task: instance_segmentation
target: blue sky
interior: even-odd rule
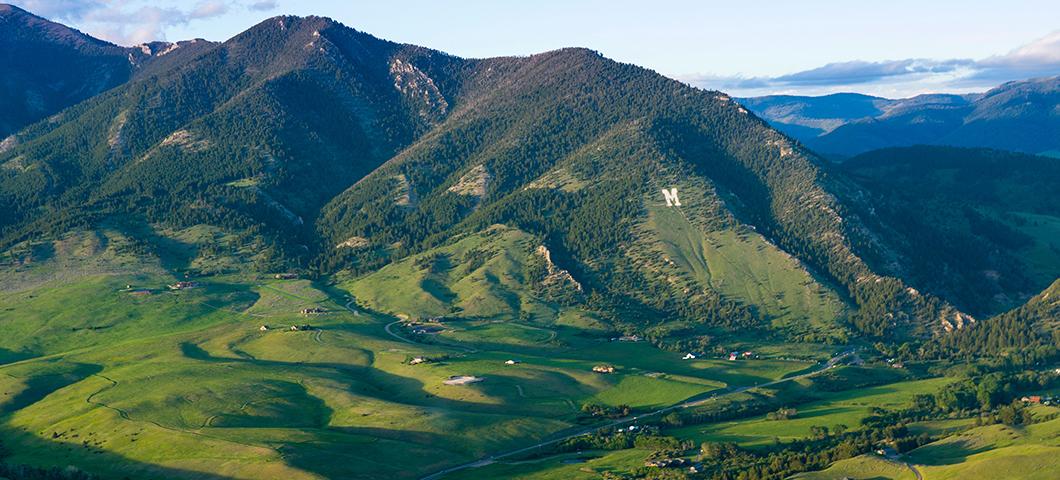
[[[198,37],[223,41],[267,17],[282,14],[329,16],[355,28],[395,41],[427,46],[467,57],[528,54],[568,46],[586,46],[617,60],[638,64],[693,84],[741,95],[780,93],[815,94],[850,91],[897,97],[929,92],[978,92],[1008,80],[1060,74],[1060,4],[1055,0],[921,0],[859,1],[853,0],[613,1],[459,1],[185,0],[7,0],[30,11],[126,46],[153,39],[178,40]]]

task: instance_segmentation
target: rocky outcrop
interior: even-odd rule
[[[948,333],[956,330],[960,330],[971,326],[976,322],[975,318],[970,315],[964,313],[956,310],[950,310],[944,312],[941,318],[941,325],[943,330]]]
[[[478,165],[464,175],[453,185],[447,191],[460,195],[473,196],[481,198],[485,196],[488,185],[492,177],[484,165]]]
[[[541,283],[546,287],[570,287],[579,292],[583,291],[580,283],[576,281],[568,271],[557,267],[551,259],[551,253],[545,245],[539,245],[535,252],[543,258],[547,269],[547,274]]]
[[[394,81],[394,87],[411,102],[418,106],[418,115],[429,124],[432,124],[446,114],[449,108],[449,104],[441,93],[434,80],[413,65],[398,58],[394,58],[390,64],[390,73]]]

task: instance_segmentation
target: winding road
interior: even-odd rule
[[[899,458],[902,456],[895,452],[886,454],[885,458],[891,462],[908,468],[915,476],[917,480],[923,480],[923,477],[920,471],[912,464],[905,462]]]
[[[525,447],[484,457],[474,461],[445,469],[423,477],[421,480],[437,480],[447,475],[458,471],[490,465],[501,459],[525,453],[539,448],[556,444],[569,439],[620,426],[633,423],[641,419],[657,416],[676,410],[690,408],[702,405],[723,396],[736,394],[745,392],[749,390],[807,378],[817,375],[834,367],[845,358],[856,354],[855,350],[850,350],[836,355],[827,361],[821,368],[799,375],[784,378],[760,384],[738,387],[721,393],[713,392],[708,392],[677,404],[647,413],[616,420],[603,425],[582,429]],[[918,480],[922,480],[918,471],[910,465],[911,469],[917,474]]]
[[[403,342],[408,343],[414,343],[412,344],[418,343],[399,335],[392,331],[392,327],[402,322],[399,320],[387,324],[384,328],[387,334]]]

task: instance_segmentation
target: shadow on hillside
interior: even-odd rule
[[[148,248],[159,260],[162,267],[169,272],[187,271],[198,253],[195,245],[161,235],[148,224],[134,220],[122,220],[110,219],[108,225],[117,229],[124,235],[142,240]]]
[[[102,370],[101,366],[93,364],[73,364],[70,371],[59,373],[30,376],[25,380],[26,388],[0,405],[0,414],[5,414],[17,411],[41,400],[55,391],[78,382]]]
[[[400,404],[435,408],[439,407],[455,409],[465,413],[509,414],[511,409],[503,405],[496,405],[448,399],[435,396],[424,389],[425,385],[422,381],[413,378],[396,375],[371,367],[348,364],[320,362],[287,362],[283,361],[243,358],[215,357],[194,343],[184,342],[180,346],[182,352],[185,357],[196,360],[215,363],[237,363],[263,367],[275,367],[295,369],[310,368],[330,370],[345,376],[334,380],[347,380],[347,388],[364,395]]]
[[[285,462],[294,467],[329,477],[345,478],[365,474],[365,469],[369,470],[370,477],[385,476],[389,478],[418,478],[421,473],[452,465],[454,457],[469,458],[468,452],[447,449],[459,447],[454,442],[458,436],[432,432],[412,431],[396,428],[341,426],[327,426],[317,429],[302,429],[307,433],[315,433],[314,439],[283,443],[278,447],[284,456]],[[436,397],[424,390],[424,383],[416,379],[395,375],[369,367],[330,363],[293,362],[240,358],[216,357],[195,343],[185,342],[180,345],[182,353],[189,359],[213,363],[243,364],[261,367],[293,369],[325,369],[343,376],[330,378],[345,383],[348,389],[363,395],[395,403],[435,409],[450,409],[470,415],[496,415],[499,419],[512,414],[511,408],[504,405],[483,404]],[[363,443],[365,437],[386,441],[400,442],[392,446],[420,459],[415,464],[375,458],[367,451],[354,447]],[[422,457],[438,454],[427,466],[422,463]],[[418,465],[422,471],[411,470],[412,465]],[[379,463],[378,467],[371,466],[373,461]]]
[[[20,352],[2,348],[0,348],[0,366],[16,362],[34,357],[35,355],[24,351]]]
[[[982,445],[974,446],[971,439],[962,439],[960,440],[926,445],[919,448],[910,453],[909,457],[914,460],[917,464],[926,465],[947,465],[958,464],[966,461],[968,457],[973,455],[991,450],[994,447],[989,445],[985,446]]]
[[[477,452],[473,456],[458,448],[466,447],[468,442],[461,442],[454,436],[373,428],[334,427],[313,441],[288,443],[278,447],[286,463],[292,467],[318,474],[326,478],[383,478],[391,480],[413,480],[435,471],[468,461],[482,454]],[[366,438],[371,438],[371,448],[363,447]],[[410,434],[412,437],[400,437],[395,434]]]
[[[68,472],[82,470],[95,475],[105,475],[105,478],[161,478],[205,480],[228,480],[232,478],[211,473],[173,468],[136,461],[115,453],[100,449],[90,444],[60,442],[43,439],[21,429],[16,429],[4,424],[0,429],[0,435],[5,441],[5,453],[12,456],[7,458],[0,457],[0,462],[16,467],[28,463],[18,455],[26,451],[33,459],[42,459],[43,462],[33,466],[40,469]],[[107,465],[115,470],[107,471],[96,469],[90,465]],[[34,477],[27,474],[27,478],[67,478],[58,476],[46,476]]]

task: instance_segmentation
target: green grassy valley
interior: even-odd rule
[[[857,94],[738,99],[699,82],[736,81],[745,88],[827,88],[832,74],[869,70],[868,79],[976,71],[988,78],[1015,58],[1048,63],[1057,38],[981,60],[842,61],[789,76],[675,79],[584,47],[478,59],[380,38],[324,16],[264,16],[283,2],[160,2],[28,2],[48,15],[91,24],[136,45],[124,48],[10,5],[0,4],[0,480],[281,479],[449,480],[472,479],[700,480],[1053,478],[1060,469],[1060,176],[1055,147],[1057,76],[1005,83],[984,94],[930,94],[897,101]],[[261,14],[256,24],[224,41],[142,42],[140,37]],[[346,6],[334,1],[325,9],[358,8],[366,14],[400,8],[389,21],[414,31],[416,15],[426,15],[457,44],[468,25],[421,5]],[[747,46],[759,19],[718,10],[694,28],[698,35],[740,26],[710,53]],[[690,44],[683,36],[649,35],[596,14],[576,29],[609,28],[639,43],[657,37]],[[841,140],[841,162],[811,149],[828,137]],[[516,14],[492,24],[475,14],[474,27],[515,25],[535,15]],[[547,22],[558,33],[580,8],[566,6]],[[496,33],[474,40],[489,53],[504,43]],[[956,145],[1004,146],[1015,151],[944,146],[947,137]]]
[[[376,477],[381,473],[405,479],[580,427],[582,404],[628,405],[638,411],[657,409],[730,385],[772,380],[807,367],[800,361],[727,362],[720,360],[681,361],[679,353],[661,351],[642,342],[618,342],[553,315],[523,324],[516,317],[500,324],[490,301],[453,302],[474,313],[467,320],[446,321],[446,332],[420,336],[394,324],[398,317],[362,305],[388,305],[385,297],[351,297],[375,279],[371,276],[345,287],[328,287],[305,280],[278,280],[262,274],[226,274],[196,278],[194,288],[169,290],[177,279],[158,268],[157,274],[109,272],[123,267],[156,265],[174,260],[116,252],[121,242],[112,238],[104,250],[64,249],[62,245],[106,235],[91,231],[54,244],[53,256],[14,267],[9,277],[36,281],[4,296],[0,312],[7,362],[2,368],[3,440],[9,462],[58,467],[69,465],[106,477],[137,476],[252,478]],[[496,228],[486,238],[461,241],[448,253],[527,240],[520,232]],[[510,273],[512,258],[499,258],[481,265],[480,279]],[[74,275],[50,267],[71,262],[94,265],[97,271]],[[430,316],[434,304],[415,302],[387,307]],[[444,381],[459,374],[484,378],[481,383],[453,386]],[[616,374],[602,375],[590,371],[599,362],[616,365]],[[305,308],[322,308],[326,313],[302,315]],[[552,306],[541,300],[537,307],[550,314]],[[431,360],[418,365],[409,360],[417,356]],[[312,329],[294,332],[289,328],[306,324]],[[518,290],[525,287],[512,283],[498,286]],[[406,460],[415,452],[415,467]]]
[[[743,339],[736,344],[754,354],[729,361],[724,353],[706,352],[691,360],[636,338],[619,340],[607,321],[583,306],[565,306],[533,283],[530,264],[545,261],[532,235],[499,225],[371,273],[333,284],[240,270],[240,252],[206,248],[217,238],[202,226],[186,231],[156,230],[155,244],[135,248],[119,230],[79,232],[53,242],[19,245],[6,258],[4,276],[12,280],[0,304],[4,361],[0,369],[0,429],[5,462],[44,468],[73,466],[100,477],[235,478],[421,478],[489,456],[504,455],[488,465],[451,471],[442,478],[597,478],[604,472],[644,472],[646,459],[659,456],[655,446],[571,451],[563,445],[633,426],[686,445],[726,445],[755,454],[820,437],[820,426],[859,433],[884,409],[904,409],[953,385],[956,378],[877,367],[822,368],[821,363],[844,346],[802,347],[797,360],[768,352],[793,352]],[[1006,461],[1050,469],[1056,438],[1049,421],[1024,427],[974,427],[970,420],[910,423],[908,429],[939,440],[912,450],[899,461],[862,454],[803,477],[908,478],[908,462],[929,478],[961,478],[962,472],[1009,468]],[[760,306],[762,292],[809,292],[783,307],[791,323],[827,325],[828,292],[787,256],[756,236],[705,236],[688,226],[670,228],[683,236],[660,235],[661,248],[697,282],[734,284],[725,293]],[[732,272],[722,258],[739,248],[759,248],[764,262]],[[175,275],[162,265],[200,266],[229,265],[221,274]],[[798,410],[793,419],[769,421],[762,412],[784,406]],[[685,222],[679,214],[655,211],[648,222]],[[1048,419],[1057,408],[1040,407],[1033,415]],[[597,365],[613,366],[613,373],[594,373]],[[179,281],[195,282],[186,288],[170,289]]]

